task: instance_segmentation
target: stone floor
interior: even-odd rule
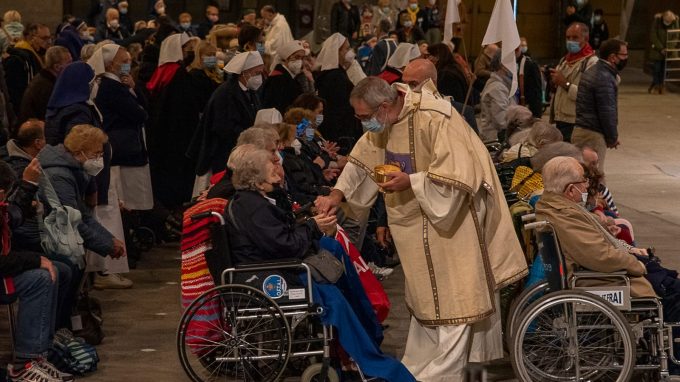
[[[607,182],[624,217],[633,222],[637,241],[644,246],[653,245],[669,267],[680,268],[680,248],[674,244],[680,230],[680,162],[677,155],[680,150],[680,98],[679,94],[647,95],[648,77],[633,69],[627,69],[624,73],[619,96],[619,111],[621,148],[609,151],[606,161]],[[156,249],[145,255],[138,268],[128,275],[135,283],[134,289],[123,291],[106,291],[93,293],[103,302],[106,338],[98,350],[101,360],[98,371],[82,379],[94,382],[120,381],[126,379],[133,381],[183,381],[187,380],[179,364],[175,342],[176,330],[180,315],[179,288],[179,253],[176,245]],[[383,346],[384,352],[400,357],[403,353],[408,326],[408,315],[403,298],[403,274],[399,268],[384,284],[393,305]],[[502,362],[493,366],[491,380],[506,380],[513,377],[507,363]],[[0,334],[0,348],[7,349],[9,340]],[[6,325],[6,319],[0,318],[0,327]],[[0,317],[5,313],[0,307]],[[0,328],[0,333],[7,332]]]

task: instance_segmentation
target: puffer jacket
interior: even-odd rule
[[[618,71],[611,65],[603,60],[599,60],[594,66],[584,72],[579,85],[576,103],[576,126],[597,132],[603,134],[607,144],[614,144],[618,138],[617,124],[618,126],[618,110],[617,106],[618,92],[618,80],[617,82]]]
[[[97,222],[84,202],[85,191],[94,179],[85,173],[80,163],[74,159],[72,155],[68,153],[63,145],[53,146],[48,145],[39,153],[38,158],[44,172],[48,177],[59,198],[62,205],[71,207],[80,211],[82,215],[82,223],[77,227],[84,241],[85,248],[93,251],[103,256],[113,253],[113,235]],[[43,189],[40,188],[40,197],[44,207],[46,217],[51,210]]]
[[[12,232],[12,246],[13,250],[34,250],[40,248],[40,238],[38,222],[36,216],[24,216],[23,224],[14,228]],[[7,149],[8,157],[6,161],[14,171],[17,177],[21,177],[25,169],[31,161],[32,157],[18,146],[15,140],[11,139],[7,144]]]

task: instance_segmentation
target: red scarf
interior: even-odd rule
[[[579,52],[574,54],[570,53],[569,52],[566,56],[566,62],[570,64],[583,58],[589,57],[593,55],[595,53],[591,46],[587,43],[586,44]]]
[[[176,63],[166,63],[156,68],[154,72],[152,77],[146,85],[147,89],[149,90],[152,95],[156,95],[164,89],[171,81],[174,77],[177,71],[181,66],[180,64]]]

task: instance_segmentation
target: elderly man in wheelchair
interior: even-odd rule
[[[270,195],[281,185],[280,166],[270,152],[248,144],[236,147],[230,156],[228,166],[234,172],[231,179],[236,192],[227,204],[224,216],[217,214],[220,225],[226,225],[226,235],[216,240],[217,229],[212,234],[212,246],[226,246],[228,261],[222,264],[221,284],[197,297],[187,308],[182,318],[178,332],[178,346],[183,367],[193,381],[223,380],[232,381],[277,381],[291,374],[285,372],[295,358],[323,356],[323,361],[306,368],[301,381],[322,380],[338,381],[338,376],[330,366],[330,341],[335,334],[340,345],[356,364],[361,378],[365,380],[364,373],[376,380],[399,381],[416,381],[399,361],[382,353],[379,346],[382,339],[382,330],[366,297],[357,297],[356,288],[361,288],[354,268],[344,260],[342,247],[334,238],[336,227],[336,216],[319,214],[303,219],[282,207]],[[225,253],[217,260],[206,254],[207,263],[224,261]],[[323,350],[314,350],[314,346],[320,344]]]
[[[556,157],[547,162],[542,171],[545,190],[536,207],[536,222],[524,225],[537,230],[547,282],[526,291],[523,301],[529,305],[520,309],[519,317],[510,327],[512,363],[517,375],[522,381],[596,380],[601,381],[658,380],[675,381],[678,367],[674,355],[678,353],[673,334],[678,318],[677,300],[663,290],[669,284],[655,279],[647,273],[664,271],[667,277],[677,278],[677,273],[661,267],[657,258],[645,250],[632,247],[614,238],[584,206],[588,185],[583,166],[574,158]]]

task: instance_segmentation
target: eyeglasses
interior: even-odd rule
[[[83,156],[84,156],[88,159],[98,159],[103,158],[104,153],[102,152],[98,152],[93,154],[93,156],[88,155],[84,152],[81,152]]]
[[[378,112],[379,111],[382,104],[376,108],[375,112],[374,112],[369,115],[362,115],[354,114],[355,117],[361,121],[366,121],[372,119]]]
[[[564,190],[565,193],[568,188],[568,187],[572,185],[581,184],[585,183],[587,187],[590,183],[590,180],[587,178],[583,178],[581,181],[568,183],[565,187]]]

